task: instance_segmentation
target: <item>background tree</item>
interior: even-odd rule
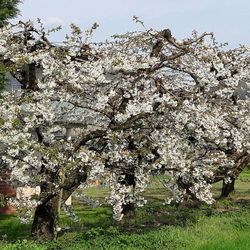
[[[17,16],[20,12],[18,8],[18,5],[23,2],[20,0],[1,0],[0,3],[0,27],[7,24],[9,20]]]

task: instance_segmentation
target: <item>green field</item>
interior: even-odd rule
[[[228,199],[220,200],[211,206],[203,205],[198,208],[192,208],[187,205],[183,205],[178,208],[171,206],[163,206],[162,203],[166,196],[166,192],[162,187],[160,177],[156,177],[145,194],[149,202],[146,206],[137,210],[136,217],[127,224],[116,223],[112,218],[111,208],[107,206],[103,206],[96,208],[92,208],[74,202],[74,210],[81,221],[74,223],[67,217],[63,213],[60,223],[64,229],[59,238],[56,242],[33,242],[30,238],[30,225],[25,225],[21,224],[16,216],[1,216],[0,219],[0,249],[67,249],[191,249],[223,249],[228,250],[233,249],[241,249],[245,250],[250,249],[250,171],[243,172],[236,184],[236,190]],[[107,190],[105,189],[89,188],[86,193],[91,196],[96,197],[102,200]],[[214,186],[215,197],[219,195],[221,183],[217,183]]]

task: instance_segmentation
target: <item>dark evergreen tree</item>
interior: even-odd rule
[[[17,16],[19,13],[18,4],[19,4],[23,1],[19,0],[0,0],[0,26],[2,26],[8,23],[8,20],[13,18]]]

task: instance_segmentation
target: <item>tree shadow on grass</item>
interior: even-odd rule
[[[243,199],[239,198],[241,199],[234,199],[235,204],[240,207],[242,208],[249,209],[250,211],[250,199]]]
[[[79,218],[79,222],[73,222],[63,213],[60,222],[60,226],[63,228],[59,235],[60,237],[66,233],[71,233],[75,234],[96,231],[108,230],[113,227],[121,232],[136,233],[140,233],[161,228],[163,226],[173,226],[186,227],[196,223],[201,216],[210,216],[219,213],[226,213],[237,212],[242,210],[246,211],[250,210],[250,199],[240,199],[235,197],[232,199],[227,199],[217,204],[216,207],[203,205],[199,207],[195,208],[187,205],[178,207],[169,205],[163,205],[161,198],[155,198],[153,202],[137,209],[135,218],[133,218],[125,222],[117,222],[112,219],[112,208],[109,206],[103,206],[96,208],[91,208],[87,206],[83,206],[78,204],[74,205],[74,211]],[[0,215],[0,236],[6,234],[8,240],[15,240],[25,238],[30,238],[31,224],[21,224],[17,216],[9,215]]]
[[[135,218],[128,220],[119,222],[115,221],[112,217],[112,211],[110,206],[106,206],[99,208],[93,209],[89,208],[77,209],[75,211],[80,220],[79,222],[71,225],[70,228],[64,228],[60,234],[61,236],[67,232],[86,232],[89,230],[100,229],[107,230],[111,227],[116,227],[119,231],[132,233],[133,232],[138,233],[153,230],[161,227],[162,226],[181,226],[183,227],[196,222],[198,217],[197,209],[192,209],[183,207],[178,209],[173,206],[166,206],[162,205],[162,200],[159,202],[157,198],[157,202],[137,209]]]

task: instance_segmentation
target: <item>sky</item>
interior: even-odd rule
[[[170,28],[174,36],[178,39],[188,38],[194,29],[200,33],[205,32],[213,32],[219,42],[228,42],[230,47],[237,47],[239,44],[250,45],[250,0],[23,0],[23,3],[19,7],[21,14],[14,22],[18,20],[35,20],[40,17],[48,29],[62,24],[62,29],[58,34],[54,34],[51,38],[54,42],[59,42],[63,41],[66,33],[69,33],[69,24],[74,23],[84,30],[91,27],[94,22],[98,23],[99,27],[96,31],[93,38],[94,41],[101,41],[109,38],[111,35],[124,33],[128,31],[142,30],[142,26],[133,22],[133,15],[138,16],[144,23],[147,29],[153,28],[159,30],[166,28]]]

